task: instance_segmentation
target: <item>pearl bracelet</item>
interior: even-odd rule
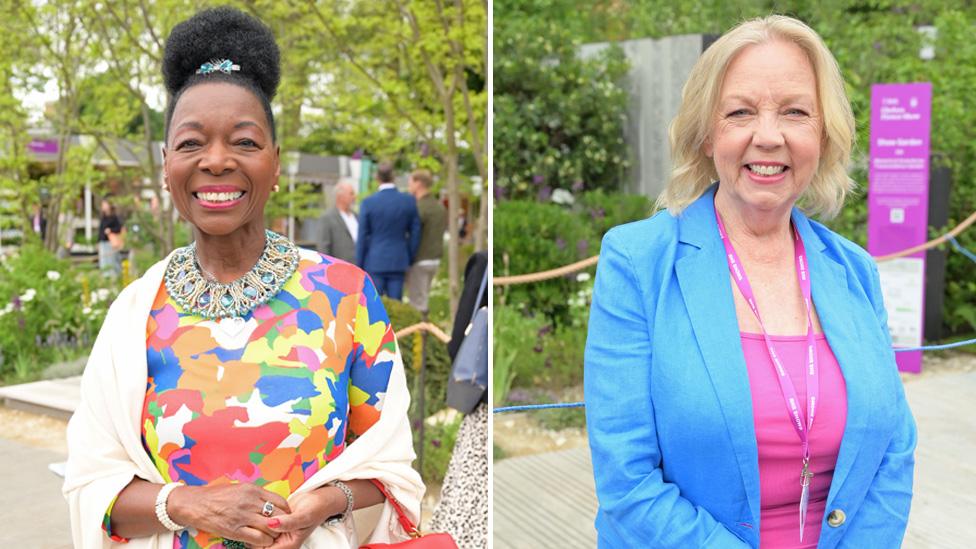
[[[178,525],[169,517],[166,506],[168,498],[173,489],[184,485],[178,482],[165,484],[162,489],[158,492],[155,503],[155,513],[157,518],[162,525],[169,530],[174,532],[185,529],[185,526]]]
[[[324,526],[329,527],[342,522],[348,516],[352,513],[354,505],[353,493],[349,487],[342,481],[337,480],[327,484],[330,486],[334,486],[342,491],[346,499],[346,507],[342,513],[328,518],[324,523]]]

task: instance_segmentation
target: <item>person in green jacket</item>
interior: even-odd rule
[[[419,169],[411,173],[408,183],[408,192],[416,198],[421,224],[421,241],[413,264],[406,273],[406,284],[409,303],[419,311],[427,312],[429,294],[432,281],[438,272],[443,251],[443,239],[447,225],[447,212],[445,208],[431,192],[433,179],[429,170]]]

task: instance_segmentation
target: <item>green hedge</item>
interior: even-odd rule
[[[504,200],[496,202],[493,219],[494,257],[494,276],[502,276],[532,273],[560,267],[598,254],[600,242],[606,231],[615,226],[648,217],[652,213],[653,203],[646,196],[596,191],[575,194],[575,205],[567,206],[547,202]],[[578,273],[564,277],[502,288],[500,297],[503,303],[516,307],[526,314],[541,314],[559,327],[570,322],[568,298],[579,289]],[[595,269],[591,268],[586,271],[591,277]]]
[[[423,416],[428,417],[446,408],[446,395],[447,381],[450,374],[451,364],[446,345],[432,335],[427,335],[425,363],[425,382],[423,388],[419,386],[419,366],[417,358],[419,338],[415,333],[397,340],[403,360],[407,383],[411,396],[410,418],[417,452],[420,453],[419,436],[419,396],[422,389],[425,399]],[[426,482],[438,483],[442,481],[452,451],[457,430],[457,423],[432,427],[428,425],[425,432],[424,461],[422,475]],[[422,321],[421,314],[411,306],[402,302],[383,297],[383,302],[395,330],[399,330]]]

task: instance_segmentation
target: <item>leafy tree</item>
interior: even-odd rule
[[[314,107],[320,113],[315,121],[343,131],[334,138],[348,149],[366,150],[375,158],[404,158],[412,166],[426,167],[442,175],[448,194],[449,243],[447,256],[452,312],[460,289],[458,231],[461,185],[460,159],[465,151],[473,155],[483,186],[487,180],[484,146],[484,107],[487,100],[485,90],[469,87],[469,81],[482,82],[486,79],[469,76],[484,74],[486,5],[479,1],[449,0],[316,3],[310,0],[301,6],[318,24],[318,35],[323,35],[338,55],[316,87]],[[484,246],[487,209],[483,207],[479,243]]]
[[[495,3],[497,16],[495,29],[494,120],[496,197],[546,199],[553,190],[559,188],[578,192],[584,189],[617,188],[629,163],[628,153],[623,138],[624,119],[628,101],[627,92],[619,85],[626,74],[627,64],[621,51],[613,47],[595,58],[582,59],[577,51],[581,43],[573,32],[573,25],[563,26],[564,20],[534,15],[535,8],[546,5],[553,6],[569,19],[578,20],[567,8],[570,3],[541,0],[525,3],[506,1]]]

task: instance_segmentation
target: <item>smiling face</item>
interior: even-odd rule
[[[773,41],[744,48],[730,63],[723,82],[709,136],[703,147],[705,154],[713,159],[720,183],[719,192],[725,194],[729,202],[746,213],[788,212],[813,179],[819,163],[823,132],[814,70],[805,52],[792,42]]]
[[[260,101],[248,90],[229,83],[208,83],[194,86],[183,93],[174,109],[164,155],[164,173],[175,205],[180,214],[201,232],[216,236],[228,235],[241,230],[248,232],[264,229],[264,208],[273,185],[277,183],[280,173],[279,150],[272,140],[270,127]]]

